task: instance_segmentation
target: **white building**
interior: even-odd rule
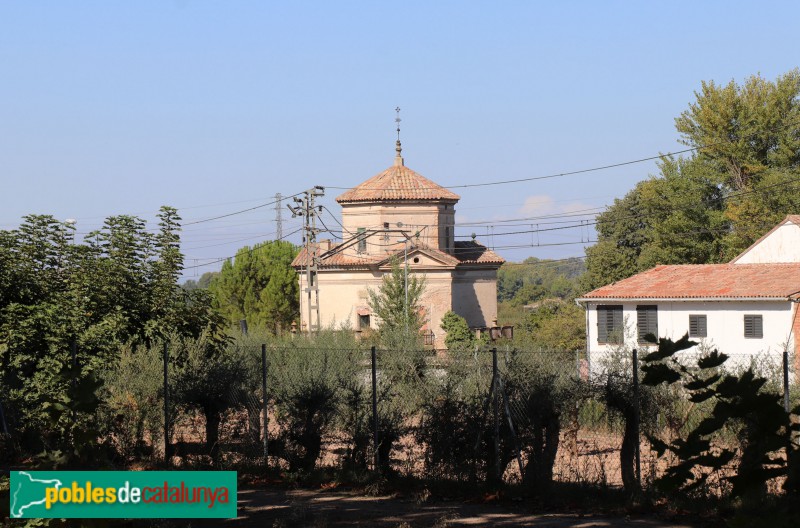
[[[730,262],[737,264],[776,263],[800,262],[800,215],[788,215],[785,219],[763,236],[746,250]]]
[[[770,355],[776,363],[786,346],[798,359],[800,348],[800,315],[797,310],[800,299],[800,216],[790,216],[728,264],[686,265],[662,265],[609,285],[593,290],[577,300],[586,310],[587,355],[593,372],[620,344],[630,348],[645,346],[641,339],[648,333],[677,340],[688,332],[692,339],[732,356],[731,364],[743,364],[748,357]]]
[[[323,241],[317,246],[320,325],[326,327],[348,323],[356,331],[379,326],[369,307],[368,290],[378,291],[384,275],[390,272],[393,259],[403,266],[406,262],[410,273],[424,275],[427,288],[422,298],[423,316],[426,321],[424,329],[429,342],[437,348],[444,348],[444,333],[440,326],[443,315],[450,309],[465,318],[471,327],[490,327],[497,314],[496,272],[505,260],[474,240],[456,241],[454,234],[455,205],[460,197],[405,166],[398,141],[396,159],[391,167],[337,197],[337,201],[342,207],[343,242],[339,244]],[[302,272],[309,259],[304,249],[292,263],[298,272],[301,292],[306,290],[306,275]],[[309,308],[306,293],[301,293],[301,329],[308,330]],[[312,314],[312,328],[317,324]]]

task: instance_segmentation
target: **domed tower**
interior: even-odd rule
[[[394,165],[335,198],[342,208],[342,243],[335,244],[328,240],[320,242],[317,251],[320,320],[323,326],[347,324],[358,332],[381,326],[369,307],[369,290],[377,291],[394,261],[408,266],[409,273],[424,275],[426,288],[421,300],[421,314],[425,322],[423,329],[427,344],[443,350],[445,333],[440,326],[443,315],[451,309],[465,318],[471,327],[487,327],[496,316],[497,308],[496,290],[497,270],[505,260],[476,241],[454,241],[455,205],[461,197],[405,166],[398,138]],[[309,259],[304,249],[292,263],[296,270],[301,271]],[[301,328],[308,329],[306,297],[301,295]],[[305,274],[299,273],[300,291],[305,290]]]
[[[345,237],[376,230],[384,230],[387,234],[381,237],[365,237],[355,250],[356,254],[371,255],[384,255],[391,250],[393,240],[404,234],[415,245],[439,250],[452,256],[454,249],[455,204],[460,200],[459,196],[405,166],[401,154],[402,150],[398,139],[394,164],[382,172],[335,198],[342,207],[342,223]]]

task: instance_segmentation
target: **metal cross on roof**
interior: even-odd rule
[[[398,142],[400,139],[400,125],[401,119],[399,115],[401,110],[399,106],[395,108],[397,115],[395,119],[396,124],[397,122],[397,126]]]
[[[399,115],[401,110],[399,106],[395,110],[397,114],[395,120],[397,124],[397,130],[396,153],[396,159],[395,164],[402,164],[402,157],[401,159],[402,148],[400,138],[400,125],[401,119]]]

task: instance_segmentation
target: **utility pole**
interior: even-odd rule
[[[316,217],[322,208],[316,206],[315,199],[324,195],[324,187],[316,186],[303,192],[303,198],[295,197],[294,201],[297,205],[293,207],[287,204],[294,217],[303,215],[304,221],[304,235],[303,239],[307,256],[305,264],[306,288],[301,293],[306,293],[306,304],[308,312],[307,329],[309,334],[319,331],[320,327],[319,295],[318,278],[319,249],[315,235],[321,231],[316,228]]]
[[[404,278],[405,300],[405,321],[406,333],[408,333],[409,327],[409,309],[408,286],[408,243],[407,239],[404,244]]]
[[[283,236],[282,229],[282,206],[281,208],[282,200],[282,194],[278,192],[275,196],[275,211],[276,215],[275,219],[276,227],[276,240],[282,240]]]

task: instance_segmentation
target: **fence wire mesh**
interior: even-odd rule
[[[640,374],[630,350],[590,362],[580,353],[503,348],[435,352],[428,350],[372,350],[368,348],[275,346],[244,342],[229,346],[225,355],[210,360],[205,349],[173,344],[174,352],[168,356],[167,383],[171,402],[164,409],[163,348],[123,351],[117,373],[110,372],[102,413],[118,451],[131,463],[148,451],[177,467],[259,468],[266,465],[292,472],[308,472],[321,467],[379,471],[423,479],[441,479],[468,482],[522,482],[534,487],[551,481],[603,487],[648,487],[680,460],[657,450],[659,441],[668,444],[683,438],[711,415],[717,400],[691,401],[682,386],[637,386]],[[800,404],[795,357],[778,352],[755,355],[732,354],[719,371],[737,375],[749,370],[765,379],[763,390],[782,396],[786,413]],[[707,492],[721,494],[731,491],[730,479],[742,454],[740,428],[726,425],[709,437],[713,449],[731,449],[736,456],[707,479]],[[675,361],[693,373],[706,351],[676,353]],[[3,406],[1,441],[13,439],[13,409]],[[772,491],[779,491],[783,476],[766,483]],[[193,358],[202,358],[205,373],[194,367]],[[786,458],[785,449],[774,456]]]
[[[581,354],[509,349],[450,352],[376,350],[374,365],[369,349],[270,347],[266,349],[266,365],[261,362],[260,347],[247,348],[249,390],[234,392],[228,409],[221,417],[219,439],[220,460],[228,464],[263,464],[266,450],[269,465],[291,471],[308,471],[324,466],[351,469],[373,469],[420,478],[480,482],[491,481],[524,482],[534,486],[551,481],[606,487],[649,486],[677,459],[657,454],[650,440],[656,439],[668,443],[684,436],[707,416],[715,402],[691,403],[682,389],[641,387],[634,394],[634,374],[631,358],[617,358],[600,369],[591,369]],[[726,367],[733,373],[751,367],[766,378],[768,388],[782,392],[784,369],[780,353],[760,356],[732,356]],[[204,441],[200,413],[184,413],[176,423],[174,436],[180,445],[184,437]],[[724,494],[734,462],[707,480]],[[712,441],[736,448],[736,430],[723,428]],[[682,354],[678,361],[693,369],[701,354]],[[265,370],[267,381],[267,415],[260,380]],[[787,372],[794,388],[794,372]]]

